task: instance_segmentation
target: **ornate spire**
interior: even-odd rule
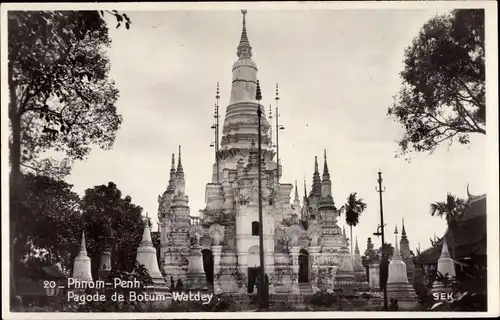
[[[295,201],[299,201],[299,197],[297,184],[297,180],[295,180]]]
[[[358,240],[356,236],[355,245],[355,251],[354,249],[355,254],[360,254],[359,246],[358,244]]]
[[[238,58],[243,59],[250,59],[252,56],[251,48],[248,38],[246,28],[246,16],[247,12],[246,8],[241,10],[243,16],[243,20],[242,24],[243,24],[241,36],[237,51]]]
[[[318,201],[321,196],[321,178],[320,178],[318,165],[317,156],[315,156],[315,160],[313,177],[313,181],[312,188],[310,194],[310,196],[317,198]]]
[[[402,229],[401,236],[402,234],[402,239],[405,238],[406,238],[406,232],[404,222],[404,218],[402,218]]]
[[[307,199],[307,191],[306,182],[305,175],[304,177],[304,199]]]
[[[324,164],[323,175],[323,179],[329,179],[330,177],[328,167],[327,161],[326,148],[324,151]]]
[[[183,176],[184,174],[182,165],[181,160],[181,147],[179,144],[179,153],[178,158],[177,173],[178,175],[182,175]]]

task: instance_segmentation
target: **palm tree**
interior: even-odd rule
[[[345,214],[346,223],[350,226],[351,257],[353,257],[353,249],[352,232],[352,228],[356,226],[359,222],[360,214],[366,209],[367,205],[362,198],[357,198],[357,193],[355,192],[349,195],[346,203],[343,207]]]
[[[455,224],[457,220],[465,211],[467,207],[467,202],[463,199],[455,196],[448,192],[445,202],[435,202],[430,205],[430,215],[435,216],[443,217],[446,219],[451,240],[452,243],[450,253],[453,259],[454,251],[454,241],[452,228]],[[445,239],[445,237],[442,238]]]

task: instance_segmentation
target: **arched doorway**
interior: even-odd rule
[[[203,249],[205,250],[202,250],[203,262],[204,271],[206,276],[208,286],[213,285],[214,277],[214,269],[213,256],[211,250],[207,249]]]
[[[254,293],[254,286],[256,285],[259,274],[260,264],[259,246],[253,246],[249,248],[247,256],[247,288],[248,293]]]
[[[309,281],[309,255],[306,249],[301,249],[299,253],[299,272],[298,282],[301,283],[308,283]]]

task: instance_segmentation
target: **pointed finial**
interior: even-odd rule
[[[441,253],[440,258],[446,258],[450,257],[450,256],[447,243],[446,239],[444,239],[443,242],[442,249]]]
[[[217,99],[219,99],[220,98],[219,93],[219,82],[217,82],[216,98]]]
[[[318,165],[317,156],[315,156],[315,166],[314,173],[319,173]]]
[[[295,200],[298,200],[299,199],[298,190],[297,184],[297,180],[295,180]]]
[[[179,173],[183,173],[183,169],[181,159],[181,147],[179,144],[179,150],[178,159],[177,172]]]
[[[272,108],[270,104],[269,107],[269,119],[272,119],[273,117],[272,112]]]
[[[171,171],[175,171],[175,154],[172,154],[171,165]]]
[[[402,236],[406,236],[405,226],[404,222],[404,218],[402,218],[402,234],[401,232]]]
[[[247,11],[246,9],[242,9],[241,11],[243,15],[243,20],[242,24],[243,24],[241,36],[239,45],[238,46],[237,54],[240,59],[248,59],[252,57],[251,48],[248,38],[246,28],[246,17]]]
[[[277,82],[276,84],[276,95],[275,100],[279,100],[280,99],[279,96],[279,87]]]
[[[80,248],[80,252],[82,253],[86,253],[86,246],[85,233],[83,230],[82,235],[81,244]]]
[[[259,80],[257,80],[256,98],[257,101],[261,101],[262,99],[262,95],[261,91],[260,84]]]
[[[306,200],[307,196],[306,181],[305,175],[304,173],[304,185],[303,183],[304,187],[304,197]]]
[[[324,151],[324,166],[323,175],[328,175],[329,173],[327,161],[327,159],[326,148]]]
[[[398,231],[397,226],[396,224],[394,234],[398,234]]]

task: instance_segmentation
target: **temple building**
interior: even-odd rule
[[[246,26],[246,11],[242,9],[243,25],[240,41],[237,47],[237,59],[232,68],[232,87],[225,115],[220,144],[216,146],[216,159],[212,169],[212,179],[206,186],[205,200],[206,204],[198,219],[190,216],[189,200],[185,192],[185,179],[181,159],[180,146],[177,167],[173,156],[168,186],[163,194],[158,196],[158,213],[161,244],[160,253],[160,263],[164,278],[185,283],[189,289],[210,287],[217,293],[255,293],[260,264],[259,255],[259,218],[258,167],[261,160],[262,203],[265,267],[270,293],[294,293],[324,291],[355,286],[356,280],[348,240],[337,223],[339,212],[334,203],[326,151],[324,155],[323,172],[320,176],[318,160],[315,156],[312,187],[308,196],[306,191],[301,205],[296,184],[279,182],[282,171],[281,159],[275,159],[276,153],[272,139],[272,118],[266,116],[264,107],[256,97],[259,86],[257,65],[252,59],[252,48],[248,38]],[[261,144],[262,160],[258,158],[258,107],[261,111]],[[294,199],[290,196],[295,190]]]
[[[486,276],[487,263],[486,228],[486,194],[480,195],[471,195],[467,185],[467,201],[466,210],[456,220],[452,225],[449,225],[443,237],[438,240],[434,247],[428,249],[422,252],[419,258],[420,267],[425,270],[434,272],[438,270],[440,257],[447,252],[452,259],[457,261],[455,270],[457,282],[466,283],[473,280],[475,286],[482,286],[486,287],[487,283]],[[446,242],[446,251],[442,248]]]

